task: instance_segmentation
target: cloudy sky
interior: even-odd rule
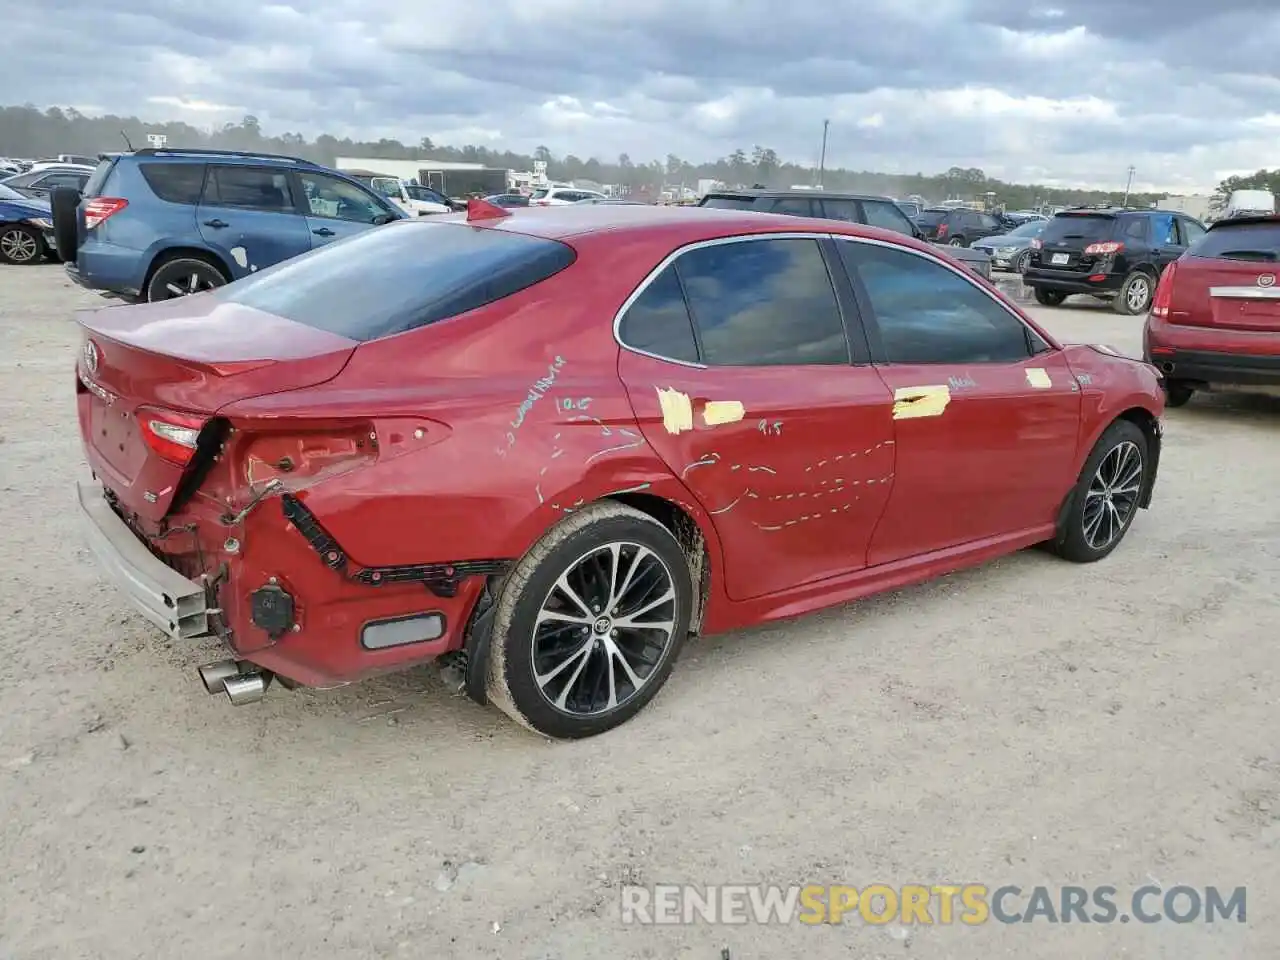
[[[293,6],[250,0],[43,0],[13,5],[4,14],[7,88],[0,100],[179,119],[207,127],[254,113],[268,130],[467,143],[603,157],[709,159],[760,143],[797,162],[816,163],[824,117],[831,119],[828,165],[896,173],[975,166],[1003,179],[1122,188],[1130,163],[1139,189],[1210,188],[1226,175],[1280,165],[1280,2],[1274,0],[627,0],[615,4],[592,0],[306,0]]]

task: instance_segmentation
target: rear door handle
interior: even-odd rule
[[[326,227],[321,227],[321,228],[313,230],[313,233],[319,236],[328,237],[335,235],[334,231]]]
[[[219,229],[228,227],[230,225],[220,219],[215,218],[215,219],[204,221],[204,225],[212,228]]]

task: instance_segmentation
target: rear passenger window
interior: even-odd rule
[[[774,201],[773,206],[767,208],[769,213],[801,216],[815,216],[813,201],[806,198],[782,198]]]
[[[1134,217],[1125,225],[1124,232],[1125,237],[1132,239],[1145,240],[1148,235],[1148,221],[1146,217]]]
[[[751,239],[696,248],[677,259],[677,267],[702,346],[703,363],[723,366],[848,364],[850,360],[842,318],[818,242],[811,239]]]
[[[674,266],[667,266],[645,289],[631,305],[624,316],[619,330],[620,340],[629,347],[661,357],[688,362],[698,362],[698,351],[690,316],[681,285]]]
[[[823,210],[823,216],[827,219],[857,223],[861,223],[855,202],[851,200],[841,200],[823,199],[821,202]]]
[[[885,202],[869,201],[863,200],[862,204],[868,225],[894,231],[910,236],[914,233],[909,221],[896,206]]]
[[[1030,356],[1033,339],[1028,328],[965,277],[925,257],[902,250],[872,244],[841,241],[838,246],[847,268],[861,279],[871,303],[886,362],[896,364],[966,364],[1020,361]]]
[[[157,163],[142,163],[139,169],[148,185],[158,198],[170,202],[184,204],[197,204],[200,199],[204,178],[205,168],[204,164],[178,163],[161,164]]]
[[[205,203],[275,212],[294,212],[295,208],[286,172],[243,166],[214,166],[209,168],[209,175],[204,197]]]

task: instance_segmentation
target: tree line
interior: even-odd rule
[[[415,145],[392,139],[360,141],[323,134],[310,141],[299,133],[267,134],[253,115],[210,130],[175,121],[149,123],[132,116],[89,116],[70,108],[52,107],[44,110],[28,105],[0,107],[0,155],[32,159],[61,154],[93,154],[146,146],[148,133],[166,136],[168,147],[258,151],[289,154],[332,166],[337,156],[365,156],[385,159],[466,161],[515,170],[530,170],[535,160],[546,161],[549,176],[557,180],[585,180],[653,190],[666,186],[696,187],[699,180],[716,180],[728,185],[782,187],[814,185],[818,173],[813,167],[788,162],[770,148],[739,149],[713,161],[697,163],[669,154],[663,159],[638,160],[625,153],[612,160],[570,154],[558,157],[540,145],[532,155],[474,145],[456,146],[436,144],[426,135]],[[987,176],[981,169],[954,167],[942,173],[901,175],[839,168],[825,169],[821,179],[827,190],[848,190],[902,198],[918,194],[932,203],[946,199],[982,200],[989,194],[1008,209],[1022,209],[1044,204],[1064,205],[1120,202],[1124,191],[1070,190],[1043,185],[1007,183]],[[1252,184],[1268,177],[1274,191],[1280,184],[1279,170],[1222,182],[1219,192]],[[1130,194],[1131,204],[1156,202],[1167,194]]]

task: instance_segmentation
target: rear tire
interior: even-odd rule
[[[1191,399],[1195,392],[1195,388],[1186,382],[1175,380],[1171,381],[1165,380],[1162,385],[1165,395],[1165,404],[1167,408],[1178,408],[1186,405]]]
[[[46,251],[46,247],[40,232],[19,222],[0,225],[0,262],[12,265],[28,265],[41,262]]]
[[[672,533],[647,514],[612,501],[587,505],[550,530],[515,567],[503,585],[495,616],[487,686],[489,700],[514,720],[549,738],[575,739],[597,735],[619,726],[646,706],[667,680],[689,630],[693,589],[687,557]]]
[[[75,262],[79,240],[78,234],[79,226],[78,206],[82,195],[78,189],[67,187],[57,187],[50,192],[51,218],[53,224],[54,240],[59,257],[65,262]]]
[[[1079,563],[1095,562],[1108,556],[1122,541],[1139,509],[1138,505],[1147,481],[1148,446],[1146,436],[1137,425],[1127,420],[1117,420],[1102,434],[1091,453],[1071,494],[1071,503],[1058,536],[1049,546],[1060,558]]]
[[[1020,275],[1025,273],[1028,267],[1030,258],[1030,250],[1021,253],[1016,256],[1010,267],[1011,271]]]
[[[1154,290],[1154,282],[1150,275],[1141,271],[1133,271],[1125,280],[1118,294],[1112,302],[1113,309],[1122,315],[1137,315],[1146,313],[1150,308]]]
[[[1051,290],[1041,287],[1035,287],[1034,292],[1035,298],[1041,305],[1054,307],[1059,306],[1064,302],[1067,297],[1066,293],[1059,291]]]
[[[145,297],[146,302],[156,302],[208,291],[226,284],[227,278],[219,267],[207,260],[189,255],[182,255],[165,261],[156,267],[146,288]]]

